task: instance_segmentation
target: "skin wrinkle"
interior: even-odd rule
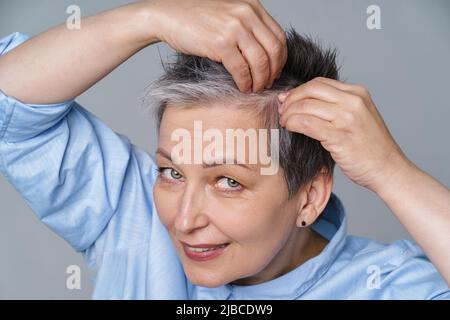
[[[288,131],[279,124],[279,105],[278,94],[298,86],[318,76],[338,78],[335,51],[323,49],[310,39],[302,37],[290,29],[287,33],[288,58],[284,69],[271,88],[258,93],[243,93],[238,90],[231,76],[221,64],[208,59],[177,53],[175,61],[164,66],[165,74],[148,86],[143,106],[154,113],[157,125],[158,147],[170,152],[175,144],[170,138],[175,129],[184,128],[194,137],[194,121],[202,120],[202,130],[217,129],[225,136],[225,129],[270,129],[279,129],[279,169],[274,175],[258,175],[261,163],[254,165],[255,173],[234,165],[227,165],[203,168],[201,164],[175,164],[157,152],[156,161],[161,170],[153,191],[157,211],[173,242],[188,278],[194,284],[213,287],[228,283],[247,285],[259,283],[279,277],[320,253],[328,242],[311,229],[310,225],[319,217],[328,202],[332,190],[334,162],[329,153],[321,146],[320,142],[298,133]],[[208,243],[230,243],[225,252],[216,259],[200,263],[189,259],[184,252],[180,240],[191,244]],[[229,177],[239,184],[239,191],[226,192],[222,187]],[[172,170],[177,170],[179,179],[171,178]],[[270,133],[266,142],[271,143]]]
[[[307,190],[300,190],[296,196],[289,198],[283,170],[272,176],[252,174],[250,179],[235,168],[238,165],[218,166],[213,169],[205,169],[202,165],[188,164],[173,165],[170,160],[157,153],[156,160],[159,167],[171,167],[183,174],[183,181],[172,184],[159,177],[154,189],[154,200],[161,220],[168,230],[186,273],[191,282],[208,287],[214,287],[227,283],[246,285],[261,283],[277,277],[290,271],[321,252],[328,242],[309,228],[298,228],[296,224],[298,217],[307,206],[318,206],[307,202]],[[168,108],[163,116],[158,144],[160,149],[171,150],[174,144],[170,137],[170,133],[177,128],[184,128],[190,131],[193,137],[193,121],[202,118],[204,129],[216,128],[222,131],[228,128],[259,128],[262,121],[243,109],[237,109],[229,113],[229,106],[216,105],[200,108]],[[179,240],[192,244],[203,243],[218,243],[231,242],[226,252],[216,259],[201,263],[190,260],[185,254]],[[236,174],[233,178],[244,185],[246,190],[231,196],[225,195],[215,187],[214,183],[220,176],[230,176],[230,170]],[[329,193],[326,183],[331,183],[330,179],[320,178],[316,188],[322,194]],[[258,162],[255,172],[261,166]],[[322,201],[323,206],[327,201]]]

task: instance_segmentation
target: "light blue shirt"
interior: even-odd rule
[[[4,176],[16,189],[42,222],[66,240],[76,250],[82,253],[89,266],[96,270],[94,298],[99,299],[450,299],[450,290],[434,267],[415,243],[403,240],[388,245],[362,238],[347,235],[345,210],[339,198],[333,193],[322,217],[313,225],[314,229],[331,241],[321,253],[283,276],[261,284],[249,286],[225,285],[215,288],[197,287],[188,281],[166,230],[158,218],[152,195],[152,188],[156,178],[157,168],[151,156],[134,145],[124,136],[113,131],[94,115],[74,101],[51,105],[37,105],[25,104],[0,92],[0,170]],[[15,33],[0,40],[0,54],[4,54],[26,40],[26,35]]]

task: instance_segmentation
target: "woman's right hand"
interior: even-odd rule
[[[266,11],[258,0],[145,0],[140,3],[150,11],[149,17],[153,26],[152,31],[157,33],[156,37],[177,51],[188,54],[206,57],[217,62],[221,62],[230,73],[240,90],[244,92],[261,91],[266,87],[270,87],[281,72],[287,58],[287,50],[284,30],[280,26]]]
[[[215,61],[221,62],[230,73],[241,91],[259,91],[271,85],[282,69],[287,58],[287,51],[284,31],[267,13],[257,0],[144,0],[81,19],[81,29],[72,31],[64,24],[50,29],[26,41],[0,58],[0,88],[4,93],[25,103],[36,104],[52,104],[76,98],[141,49],[158,41],[164,41],[177,51],[189,54],[207,57]]]

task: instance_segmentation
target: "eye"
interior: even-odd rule
[[[177,171],[172,168],[166,167],[159,167],[158,170],[162,178],[168,180],[180,180],[182,177],[182,175]]]
[[[227,177],[222,177],[222,178],[218,180],[217,185],[220,189],[223,189],[229,191],[238,191],[242,189],[242,188],[241,184],[237,181],[231,178]]]

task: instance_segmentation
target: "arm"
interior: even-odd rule
[[[450,287],[450,190],[409,161],[404,157],[398,157],[396,160],[392,159],[389,168],[391,172],[383,186],[374,186],[373,190],[388,206],[404,226],[425,252],[444,278]]]
[[[3,92],[25,103],[44,104],[56,103],[73,99],[82,93],[143,47],[157,41],[153,33],[146,36],[141,33],[142,26],[149,24],[152,20],[147,17],[148,10],[139,10],[139,4],[133,4],[99,14],[82,20],[81,30],[71,31],[64,25],[53,28],[25,42],[0,58],[0,87]],[[154,31],[157,27],[149,25],[149,29]]]
[[[373,191],[384,201],[421,247],[449,285],[450,284],[450,190],[418,168],[408,160],[392,137],[367,90],[360,86],[343,83],[336,80],[324,78],[316,78],[301,86],[290,91],[287,96],[281,96],[280,124],[289,130],[302,133],[320,141],[323,147],[328,150],[344,174],[354,182]]]
[[[197,0],[167,1],[141,1],[83,19],[80,30],[72,31],[62,25],[41,34],[24,43],[0,59],[0,89],[7,94],[26,103],[55,103],[72,99],[85,91],[142,48],[161,40],[166,42],[177,51],[207,57],[222,62],[232,75],[242,90],[248,90],[253,83],[254,90],[259,90],[272,83],[275,77],[280,73],[287,55],[283,30],[267,13],[259,3],[250,6],[246,1],[231,3],[224,1],[201,1]]]
[[[116,9],[82,20],[81,30],[71,31],[62,26],[47,31],[29,40],[24,35],[16,34],[0,40],[0,171],[21,195],[37,216],[53,230],[68,241],[76,250],[83,251],[93,246],[103,233],[109,239],[127,239],[127,246],[148,236],[152,210],[151,190],[153,162],[147,154],[132,146],[129,140],[118,134],[73,100],[77,96],[140,49],[159,40],[165,41],[177,50],[192,54],[205,55],[224,61],[241,81],[246,81],[239,62],[243,59],[237,45],[243,35],[250,42],[244,50],[249,58],[264,46],[276,47],[273,42],[282,43],[273,35],[275,27],[281,29],[263,10],[259,4],[251,6],[245,1],[166,0],[162,1],[143,1]],[[109,236],[109,232],[135,232],[134,236]],[[277,58],[276,68],[270,68],[274,74],[281,69],[280,57],[274,54],[270,59]],[[249,35],[254,33],[265,38],[264,45]],[[222,43],[223,47],[216,46],[216,40],[224,38],[227,32],[227,41]],[[228,27],[231,21],[237,26],[231,32]],[[136,220],[135,211],[147,222]],[[263,74],[268,71],[256,69]],[[130,227],[130,221],[137,224]],[[266,84],[258,81],[258,86]]]

